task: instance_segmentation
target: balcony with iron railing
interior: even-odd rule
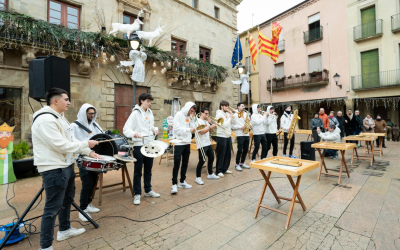
[[[321,25],[320,27],[309,30],[304,32],[304,44],[308,44],[319,40],[323,39],[323,28]]]
[[[400,86],[400,69],[396,69],[398,70],[384,71],[378,72],[365,74],[354,76],[351,77],[352,90],[356,91],[372,89],[381,88],[393,87]]]
[[[286,77],[279,79],[273,79],[272,82],[272,87],[273,91],[281,91],[294,88],[301,88],[322,85],[327,85],[329,82],[329,71],[323,71],[321,72],[315,72],[307,74],[298,75],[297,77],[295,76],[289,77],[291,78]],[[271,82],[269,79],[267,82],[267,90],[270,91],[271,89]]]
[[[382,36],[383,34],[383,21],[384,20],[380,19],[372,22],[367,23],[357,26],[353,28],[354,41],[359,41]]]
[[[391,30],[393,33],[399,31],[400,31],[400,13],[392,16],[391,17]]]
[[[280,40],[277,46],[277,47],[280,53],[281,52],[285,51],[285,40]]]

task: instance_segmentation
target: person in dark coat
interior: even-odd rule
[[[344,137],[345,127],[345,117],[344,119],[343,115],[341,111],[338,111],[337,114],[336,118],[339,124],[338,126],[341,131],[340,135],[342,139]]]
[[[346,136],[348,136],[353,135],[353,131],[355,131],[356,127],[356,118],[354,114],[353,114],[351,109],[348,109],[347,114],[344,116],[345,120],[345,126]],[[350,141],[350,143],[353,143],[353,141]]]
[[[320,118],[319,117],[319,113],[317,112],[314,113],[314,118],[311,119],[311,121],[310,126],[312,130],[312,134],[314,142],[317,143],[320,141],[320,137],[318,135],[317,128],[321,128],[319,129],[323,130],[324,126],[323,120]]]
[[[385,120],[382,119],[380,114],[378,114],[376,119],[375,122],[375,133],[387,133],[387,125],[385,121]],[[385,138],[384,137],[382,141],[382,145],[385,149],[386,148],[385,143]],[[378,148],[380,145],[379,140],[379,136],[376,142]]]
[[[363,119],[360,115],[360,114],[359,110],[355,110],[355,115],[354,115],[356,119],[355,126],[355,132],[353,129],[353,135],[359,135],[363,130]],[[357,146],[360,147],[361,147],[361,145],[359,141],[356,141]]]

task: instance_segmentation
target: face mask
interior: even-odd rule
[[[285,110],[286,115],[287,114],[290,114],[291,112],[292,111],[287,111]]]
[[[380,121],[382,120],[382,118],[378,118],[375,120]]]

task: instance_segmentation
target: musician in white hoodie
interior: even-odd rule
[[[242,171],[242,168],[248,169],[250,168],[248,165],[244,164],[248,151],[249,145],[249,133],[245,134],[244,131],[246,129],[245,124],[246,123],[245,119],[251,120],[250,119],[250,118],[245,111],[245,107],[243,102],[239,102],[237,105],[238,111],[243,113],[243,115],[240,119],[238,115],[236,112],[233,116],[233,120],[235,124],[235,125],[231,127],[234,129],[237,137],[237,149],[236,162],[235,169],[238,171]]]
[[[81,107],[78,113],[77,118],[78,118],[75,122],[70,125],[73,130],[75,138],[81,141],[85,141],[90,140],[90,138],[97,134],[103,133],[103,131],[97,123],[96,124],[97,111],[95,107],[85,102]],[[94,189],[97,183],[98,172],[86,170],[83,166],[79,166],[79,175],[82,182],[82,187],[80,195],[80,208],[86,212],[90,217],[90,213],[96,213],[100,211],[100,209],[95,207],[91,204],[92,200],[91,197]],[[84,222],[89,221],[79,212],[79,219]]]
[[[259,112],[261,111],[261,107],[257,104],[253,104],[252,107],[253,114],[251,116],[251,121],[250,121],[252,128],[253,132],[254,144],[254,148],[252,156],[252,161],[256,161],[255,160],[261,143],[262,148],[261,159],[262,159],[266,158],[267,154],[267,141],[265,133],[265,129],[264,127],[267,123],[267,119],[266,114],[262,115]]]
[[[76,160],[75,153],[84,155],[88,155],[93,158],[102,158],[90,149],[99,143],[93,140],[85,141],[79,141],[75,138],[69,123],[65,117],[63,112],[67,111],[70,104],[68,94],[65,90],[57,88],[51,88],[46,94],[45,98],[48,106],[45,106],[33,115],[32,134],[32,139],[34,158],[34,164],[42,176],[43,184],[46,195],[46,199],[41,223],[40,244],[42,250],[53,250],[52,246],[55,222],[58,214],[59,229],[57,236],[57,241],[61,241],[85,233],[85,228],[77,229],[71,227],[70,220],[71,202],[72,204],[75,194],[75,174],[73,164]]]
[[[195,131],[195,117],[196,105],[192,102],[187,102],[181,110],[176,113],[173,122],[173,134],[176,139],[182,141],[174,144],[174,166],[173,170],[172,181],[171,194],[175,194],[178,192],[177,187],[182,188],[191,188],[193,187],[185,182],[190,153],[190,147],[192,135]],[[179,186],[178,183],[178,172],[181,167],[181,172]]]
[[[278,132],[277,125],[277,115],[275,111],[274,113],[274,107],[272,106],[268,106],[267,109],[266,113],[267,117],[267,122],[265,126],[265,130],[267,141],[267,150],[266,155],[268,155],[268,151],[270,150],[272,143],[273,149],[273,156],[277,156],[278,150],[278,138],[276,133]]]
[[[319,127],[317,129],[318,136],[325,140],[325,141],[332,142],[341,142],[341,135],[340,137],[341,132],[340,128],[333,124],[330,124],[328,128],[328,132],[323,133]],[[333,156],[332,159],[337,159],[338,155],[338,150],[327,149],[325,152],[325,156]]]
[[[141,185],[142,170],[144,172],[143,177],[144,181],[145,197],[150,197],[157,198],[161,195],[152,190],[151,179],[152,174],[153,158],[144,156],[141,152],[141,147],[149,142],[154,139],[154,135],[158,135],[158,128],[154,126],[154,117],[150,108],[153,97],[147,93],[142,93],[138,99],[140,106],[136,104],[123,128],[123,132],[126,137],[131,138],[134,143],[134,149],[133,154],[136,161],[134,164],[134,172],[133,185],[134,201],[132,203],[139,206],[142,192]],[[144,164],[144,170],[142,169]]]
[[[287,137],[289,130],[293,117],[293,115],[291,111],[291,106],[289,105],[287,106],[286,107],[284,113],[281,118],[281,127],[284,133],[284,142],[283,153],[283,157],[286,157],[286,153],[287,149],[288,141]],[[298,158],[293,155],[294,144],[295,142],[295,136],[293,132],[293,136],[290,141],[289,158]]]

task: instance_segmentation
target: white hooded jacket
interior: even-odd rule
[[[31,129],[32,131],[32,139],[34,158],[34,163],[38,168],[39,173],[60,168],[65,168],[74,163],[77,156],[76,153],[88,156],[91,151],[88,144],[88,141],[80,141],[75,138],[73,131],[63,113],[60,114],[48,106],[45,106],[38,111],[34,113],[33,118],[35,119],[40,113],[48,112],[52,114],[45,114],[39,116],[34,122]],[[56,117],[52,116],[53,113]]]
[[[123,133],[126,137],[131,138],[134,143],[134,146],[142,146],[144,140],[144,145],[150,141],[140,138],[136,138],[133,136],[137,133],[139,133],[141,137],[149,138],[150,140],[154,139],[153,133],[159,129],[154,126],[154,117],[150,108],[145,111],[138,105],[136,104],[131,113],[123,128]]]
[[[78,124],[74,123],[71,124],[71,127],[73,130],[75,138],[79,140],[80,141],[86,141],[88,140],[95,135],[103,132],[100,127],[95,121],[97,117],[97,111],[95,107],[87,103],[86,103],[81,106],[77,116],[77,121],[93,133],[89,133],[80,127],[79,126]],[[89,125],[86,113],[88,108],[92,108],[94,109],[96,113],[91,123]]]
[[[217,137],[228,138],[232,137],[231,136],[231,123],[233,123],[231,117],[230,119],[230,114],[229,112],[225,112],[221,110],[217,110],[215,119],[216,117],[217,121],[218,119],[222,118],[224,119],[224,123],[222,125],[223,129],[219,127],[217,129]],[[233,128],[237,128],[236,126]]]
[[[268,106],[266,112],[270,115],[267,118],[267,123],[264,127],[265,129],[265,133],[268,134],[276,134],[277,130],[278,132],[277,125],[277,116],[272,114],[270,114],[270,109],[274,106]]]
[[[319,133],[318,136],[325,140],[325,141],[336,142],[341,142],[341,138],[340,134],[341,132],[340,128],[336,127],[336,129],[332,132]]]
[[[237,137],[238,136],[249,136],[248,132],[247,134],[243,133],[243,129],[242,131],[241,126],[242,128],[245,124],[245,120],[247,117],[245,112],[243,112],[244,116],[241,118],[239,118],[237,113],[234,114],[232,119],[233,121],[232,130],[234,130]]]
[[[289,131],[290,126],[293,118],[293,114],[288,115],[285,111],[281,118],[281,127],[284,133],[288,133]]]
[[[253,104],[252,107],[253,114],[251,116],[251,120],[250,122],[252,126],[253,134],[254,135],[258,135],[265,134],[264,124],[265,125],[267,124],[267,120],[265,115],[261,115],[260,112],[259,114],[257,108],[258,104]]]
[[[176,113],[173,122],[173,134],[176,139],[181,140],[183,141],[179,143],[175,143],[175,145],[186,145],[191,144],[192,133],[190,131],[191,128],[195,128],[196,127],[193,118],[193,122],[188,114],[189,112],[191,107],[195,105],[193,102],[187,102],[181,110]]]

